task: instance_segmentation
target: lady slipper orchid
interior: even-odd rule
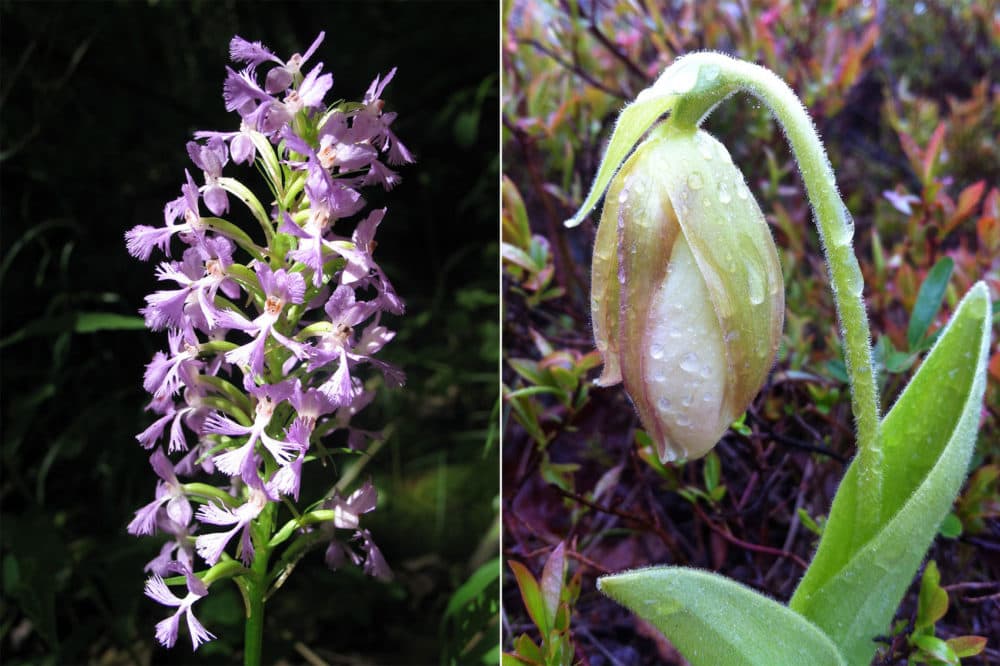
[[[592,275],[592,314],[596,345],[605,363],[597,383],[608,387],[622,380],[662,461],[705,456],[759,390],[774,361],[782,329],[784,305],[783,280],[775,246],[761,211],[724,146],[705,132],[664,123],[654,129],[615,175],[608,190],[594,248]]]

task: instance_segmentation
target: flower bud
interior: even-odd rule
[[[781,335],[784,305],[783,281],[774,242],[760,210],[726,149],[706,132],[680,129],[667,123],[658,126],[623,165],[608,187],[593,254],[591,302],[596,345],[605,362],[598,384],[611,385],[622,380],[662,461],[701,457],[709,451],[760,389],[773,363]]]

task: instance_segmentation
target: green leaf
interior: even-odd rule
[[[885,632],[901,599],[964,480],[975,441],[986,380],[986,361],[988,356],[990,306],[986,284],[979,281],[963,299],[939,340],[881,425],[882,455],[882,503],[864,510],[876,512],[875,533],[862,533],[855,523],[860,481],[856,464],[850,466],[837,493],[816,554],[789,605],[824,630],[837,645],[849,664],[869,664],[876,647],[873,638]]]
[[[918,637],[914,640],[914,644],[927,656],[946,664],[953,665],[959,664],[958,657],[949,645],[943,640],[935,636],[923,635]]]
[[[500,561],[498,556],[481,565],[453,594],[449,601],[443,617],[455,615],[464,607],[477,600],[483,598],[490,585],[500,577]]]
[[[543,636],[547,634],[549,630],[548,614],[542,592],[535,578],[525,566],[510,559],[508,563],[513,572],[520,590],[521,596],[529,615]]]
[[[832,642],[815,626],[785,606],[745,586],[711,572],[677,567],[654,567],[603,577],[598,580],[598,589],[654,625],[677,647],[692,666],[727,666],[777,664],[804,664],[828,666],[845,664]]]
[[[82,312],[77,314],[73,330],[78,333],[90,333],[107,330],[136,330],[145,328],[144,320],[140,317],[121,315],[113,313],[95,312]]]
[[[940,587],[940,574],[936,563],[932,560],[927,563],[921,582],[918,598],[918,612],[914,630],[932,629],[936,622],[948,611],[948,597],[946,591]]]
[[[939,311],[955,263],[948,257],[940,258],[928,273],[919,290],[917,298],[910,320],[907,335],[910,350],[916,349]]]
[[[942,522],[939,528],[939,534],[943,537],[949,539],[956,539],[961,536],[963,530],[963,526],[961,521],[955,513],[949,513]]]

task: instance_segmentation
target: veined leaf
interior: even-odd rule
[[[990,302],[986,285],[980,281],[967,293],[920,369],[880,426],[883,454],[881,506],[864,508],[878,514],[876,533],[869,536],[857,534],[854,522],[859,496],[858,466],[849,467],[835,498],[818,550],[789,605],[828,633],[850,665],[868,665],[876,648],[873,638],[885,632],[904,593],[963,482],[974,445],[984,391],[989,342]]]
[[[812,666],[832,666],[845,664],[834,645],[820,629],[787,607],[743,585],[711,572],[677,567],[654,567],[603,577],[598,580],[598,589],[628,608],[663,632],[693,666],[755,666],[777,664],[808,664]]]

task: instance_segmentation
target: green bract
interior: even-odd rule
[[[637,148],[612,181],[606,197],[593,255],[592,304],[594,335],[606,365],[598,383],[608,385],[623,381],[663,461],[704,456],[716,443],[732,421],[743,412],[766,378],[780,341],[784,305],[783,284],[775,246],[761,212],[725,148],[704,131],[680,129],[665,123]]]

